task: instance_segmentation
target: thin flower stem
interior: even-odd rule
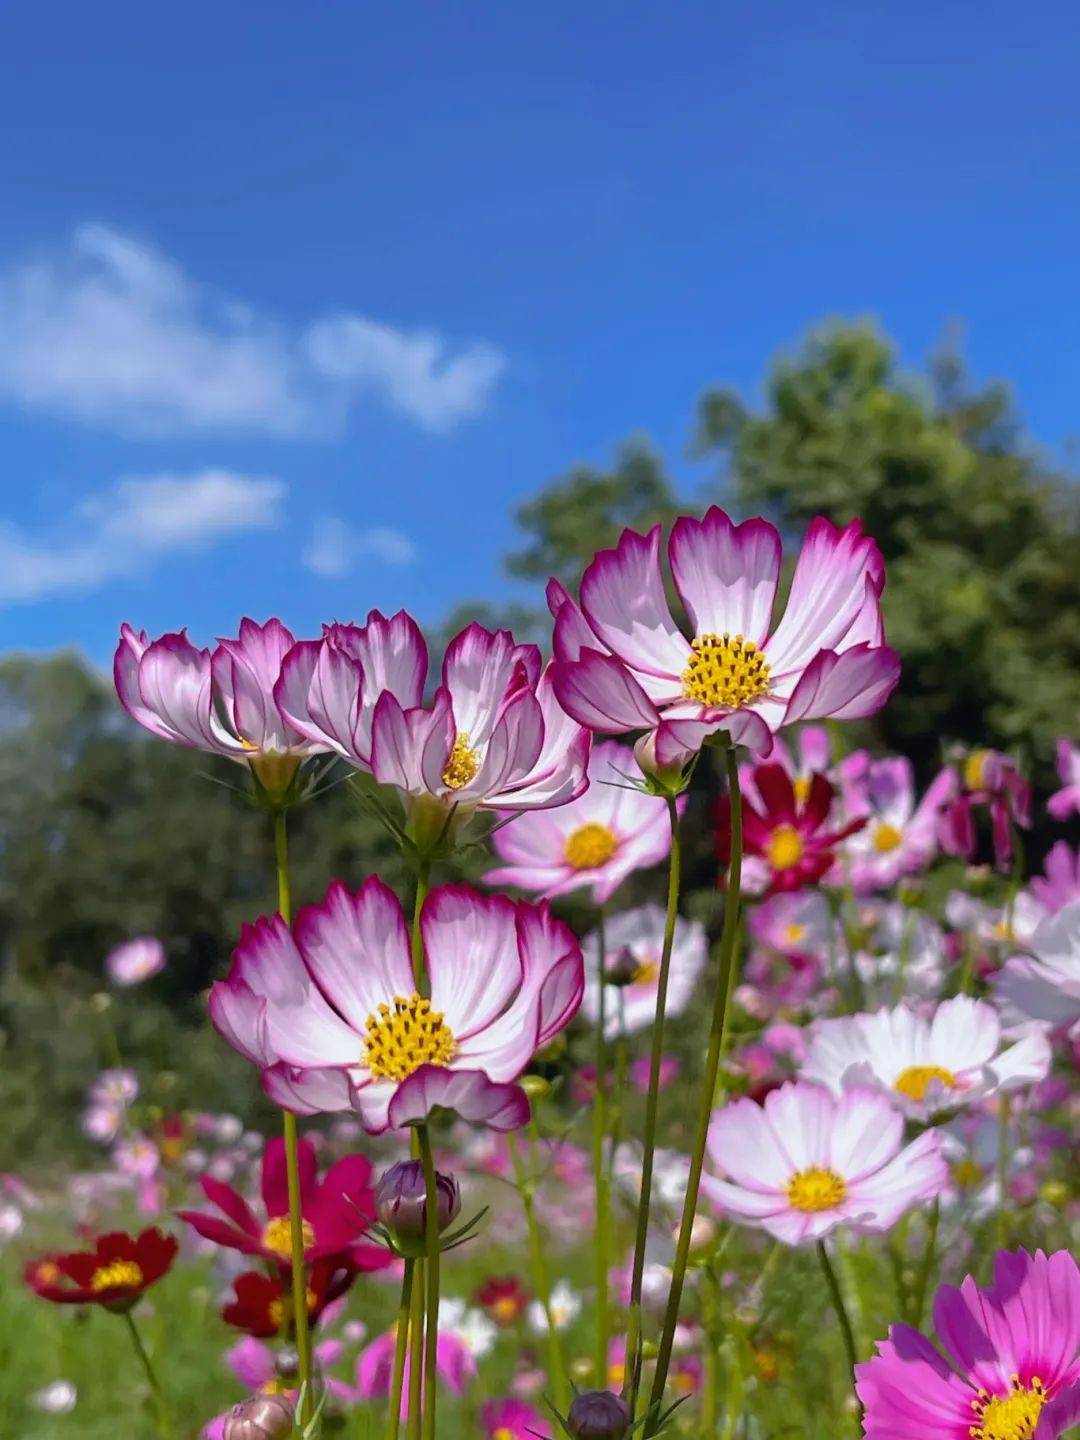
[[[547,1324],[548,1351],[550,1376],[558,1407],[564,1411],[569,1401],[569,1388],[560,1335],[555,1324],[551,1303],[551,1290],[545,1255],[543,1239],[536,1219],[533,1198],[534,1178],[526,1174],[516,1135],[511,1131],[507,1137],[510,1156],[526,1219],[529,1241],[533,1284]]]
[[[425,971],[423,939],[420,923],[422,908],[430,889],[430,862],[422,858],[417,861],[417,876],[411,934],[411,950],[415,985],[418,992],[422,993]]]
[[[935,1263],[940,1211],[940,1200],[936,1197],[932,1202],[927,1223],[927,1237],[919,1273],[911,1323],[914,1329],[919,1329],[922,1323],[929,1280]]]
[[[641,1304],[646,1247],[650,1215],[661,1067],[663,1055],[665,1014],[669,975],[681,880],[681,841],[679,812],[676,798],[670,795],[667,800],[671,835],[665,927],[658,979],[655,1020],[652,1029],[649,1078],[644,1125],[641,1189],[638,1207],[634,1255],[630,1292],[626,1360],[630,1376],[630,1408],[635,1411],[640,1371],[638,1356],[642,1339]]]
[[[401,1405],[404,1376],[410,1329],[410,1311],[415,1261],[407,1257],[404,1262],[404,1269],[395,1338],[395,1350],[390,1395],[390,1404],[385,1435],[387,1440],[398,1440],[400,1425]]]
[[[409,1391],[407,1440],[421,1440],[424,1350],[424,1299],[425,1265],[418,1260],[415,1264],[410,1308],[409,1343]]]
[[[996,1230],[998,1248],[1004,1248],[1007,1244],[1009,1232],[1009,1220],[1007,1207],[1008,1193],[1008,1169],[1011,1107],[1009,1095],[1001,1094],[999,1098],[999,1136],[997,1173],[999,1193]]]
[[[437,1180],[429,1132],[426,1123],[415,1127],[425,1176],[426,1220],[425,1248],[426,1252],[426,1323],[424,1365],[425,1382],[423,1395],[424,1407],[423,1440],[435,1440],[438,1385],[437,1366],[439,1294],[440,1288],[440,1251]]]
[[[283,1111],[283,1125],[290,1226],[292,1312],[296,1343],[302,1399],[299,1419],[302,1426],[307,1425],[314,1416],[313,1374],[307,1302],[302,1206],[299,1169],[298,1130],[295,1114]],[[273,825],[279,914],[287,925],[291,919],[291,896],[289,879],[286,816],[284,807],[273,811]]]
[[[849,1383],[854,1384],[854,1370],[857,1363],[857,1354],[854,1335],[839,1283],[826,1247],[823,1241],[818,1241],[816,1247],[826,1284],[840,1327],[846,1355]]]
[[[667,1380],[687,1268],[707,1138],[717,1087],[721,1058],[723,1053],[739,931],[742,854],[743,848],[743,816],[736,747],[728,745],[724,752],[730,800],[730,859],[713,1010],[686,1193],[681,1217],[669,1293],[650,1399],[651,1414],[643,1431],[645,1437],[655,1434]]]
[[[173,1429],[170,1413],[152,1362],[134,1320],[131,1309],[122,1312],[136,1353],[149,1385],[156,1415],[156,1427],[161,1440],[171,1440]]]
[[[609,1267],[610,1189],[605,1152],[607,1067],[608,1057],[605,1033],[606,1017],[605,1011],[606,989],[605,979],[606,945],[604,914],[601,907],[597,917],[598,957],[598,1020],[596,1030],[595,1071],[593,1111],[592,1154],[595,1199],[594,1274],[596,1297],[595,1377],[597,1386],[603,1386],[606,1377],[610,1327]]]

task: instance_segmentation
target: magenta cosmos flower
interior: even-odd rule
[[[872,1360],[856,1366],[856,1389],[864,1408],[864,1433],[871,1440],[1029,1440],[1062,1433],[1053,1424],[1038,1429],[1044,1410],[1061,1415],[1071,1407],[1069,1392],[1080,1376],[1080,1270],[1068,1251],[1031,1255],[1023,1250],[996,1253],[993,1285],[981,1289],[969,1275],[959,1288],[942,1285],[935,1299],[933,1321],[944,1355],[922,1334],[905,1325],[894,1325]]]
[[[770,629],[781,564],[781,540],[774,526],[759,518],[737,525],[715,506],[701,520],[683,516],[673,525],[667,548],[673,579],[694,634],[689,638],[678,628],[667,602],[660,562],[660,526],[645,536],[625,530],[615,549],[599,552],[583,574],[579,606],[555,580],[549,584],[548,601],[554,615],[555,685],[562,706],[584,726],[606,732],[648,731],[654,737],[655,760],[663,767],[682,763],[721,730],[762,756],[771,752],[774,734],[784,726],[812,718],[860,719],[882,707],[899,678],[899,657],[884,644],[880,600],[885,578],[880,553],[855,520],[841,531],[821,516],[811,524],[798,559],[787,606],[775,630]]]
[[[536,1053],[570,1022],[579,1007],[584,982],[581,950],[573,933],[543,906],[520,904],[453,885],[434,890],[423,907],[421,925],[432,995],[423,998],[415,989],[406,920],[396,895],[374,876],[354,894],[339,882],[331,886],[323,903],[301,909],[291,930],[279,916],[261,919],[243,931],[227,978],[214,984],[209,1002],[212,1022],[227,1041],[262,1069],[265,1092],[279,1105],[300,1114],[355,1109],[369,1132],[422,1122],[436,1106],[455,1111],[466,1120],[500,1129],[514,1129],[528,1120],[528,1102],[515,1081]]]
[[[324,748],[299,732],[280,711],[273,695],[285,659],[296,643],[290,631],[276,618],[262,625],[246,618],[241,622],[238,639],[221,639],[214,651],[194,647],[184,631],[164,635],[154,640],[124,624],[114,659],[114,681],[120,701],[131,717],[161,739],[249,763],[269,789],[285,789],[303,756]]]
[[[707,1144],[713,1163],[728,1179],[703,1175],[702,1189],[722,1213],[764,1230],[788,1245],[818,1241],[841,1225],[861,1234],[887,1231],[907,1209],[940,1193],[949,1177],[938,1134],[929,1130],[902,1149],[904,1119],[885,1096],[872,1090],[851,1090],[838,1098],[817,1084],[790,1081],[767,1095],[762,1106],[749,1099],[739,1100],[714,1113]]]
[[[514,885],[548,897],[591,886],[593,903],[603,905],[631,872],[658,864],[670,852],[671,834],[666,802],[632,786],[644,778],[630,749],[610,740],[593,746],[588,768],[589,789],[580,797],[554,810],[527,813],[496,830],[491,842],[504,864],[482,877],[490,885]]]
[[[1047,807],[1050,814],[1058,820],[1067,820],[1071,814],[1080,814],[1080,749],[1067,739],[1062,737],[1057,744],[1057,770],[1063,786],[1048,799]]]
[[[874,761],[866,751],[857,751],[840,762],[841,790],[845,816],[866,819],[866,826],[846,839],[843,849],[850,862],[850,880],[857,893],[890,888],[902,877],[922,873],[937,854],[940,817],[943,808],[955,798],[958,786],[955,770],[948,766],[940,772],[917,803],[913,770],[910,760],[897,756]]]
[[[588,734],[562,711],[555,698],[549,671],[542,672],[537,646],[516,644],[508,631],[490,632],[475,622],[457,635],[446,649],[440,681],[430,706],[422,704],[428,662],[427,650],[417,626],[404,614],[389,622],[373,615],[366,626],[328,626],[321,641],[299,644],[284,667],[275,696],[291,724],[317,746],[335,751],[354,765],[413,797],[433,797],[447,805],[517,810],[560,805],[582,793],[587,784]]]

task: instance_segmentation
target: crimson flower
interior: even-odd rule
[[[744,853],[760,858],[767,876],[766,894],[797,890],[818,882],[833,864],[837,843],[866,826],[866,817],[861,817],[838,828],[828,828],[835,790],[823,774],[813,774],[805,799],[798,798],[791,778],[781,765],[771,764],[754,767],[752,777],[760,808],[743,796]],[[717,803],[717,854],[725,866],[730,861],[730,798],[724,795]]]
[[[480,1285],[474,1294],[474,1300],[496,1324],[506,1327],[515,1324],[527,1310],[531,1296],[519,1278],[512,1276],[491,1276]]]
[[[29,1263],[24,1272],[25,1282],[43,1299],[62,1304],[99,1304],[115,1311],[123,1311],[135,1304],[142,1294],[169,1271],[179,1250],[176,1240],[151,1227],[135,1237],[122,1232],[112,1232],[97,1238],[93,1250],[50,1254]]]
[[[269,1275],[250,1270],[237,1276],[234,1282],[235,1297],[227,1302],[221,1312],[224,1321],[256,1338],[268,1339],[278,1335],[285,1327],[292,1296],[287,1293],[287,1281],[281,1274]],[[359,1271],[351,1262],[332,1258],[317,1260],[307,1273],[307,1302],[309,1322],[316,1323],[328,1305],[346,1293]]]
[[[385,1268],[393,1259],[384,1248],[361,1241],[375,1216],[370,1161],[360,1155],[347,1156],[332,1165],[320,1183],[314,1147],[304,1139],[298,1146],[305,1263],[331,1258],[352,1265],[358,1273]],[[291,1241],[284,1141],[276,1137],[268,1142],[264,1151],[261,1176],[262,1214],[257,1213],[234,1188],[205,1174],[200,1181],[205,1195],[224,1217],[186,1209],[178,1215],[206,1239],[218,1245],[258,1257],[287,1270],[291,1262]]]

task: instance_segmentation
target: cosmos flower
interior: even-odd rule
[[[455,1111],[465,1120],[499,1129],[516,1129],[528,1119],[528,1101],[515,1083],[534,1055],[568,1024],[578,1009],[584,981],[581,952],[574,934],[546,908],[479,894],[463,886],[445,886],[429,894],[420,917],[431,998],[418,994],[413,976],[409,932],[399,900],[380,879],[372,877],[354,894],[339,882],[331,886],[323,903],[301,909],[291,930],[278,915],[244,928],[227,978],[212,987],[210,1017],[224,1038],[262,1070],[264,1089],[276,1103],[301,1115],[355,1108],[366,1129],[375,1132],[421,1122],[437,1107]]]
[[[374,611],[365,627],[328,626],[321,641],[299,645],[285,667],[275,695],[292,725],[315,745],[331,749],[384,784],[394,785],[413,801],[433,800],[442,807],[520,810],[562,805],[585,791],[589,736],[558,707],[548,671],[542,674],[538,647],[516,644],[508,631],[491,632],[474,622],[454,638],[446,649],[440,681],[430,706],[422,704],[428,662],[426,647],[415,623],[403,612],[388,622]]]
[[[838,1094],[855,1087],[879,1088],[910,1117],[925,1120],[938,1113],[1037,1083],[1046,1076],[1052,1055],[1045,1035],[1037,1033],[1003,1049],[999,1014],[990,1003],[962,995],[942,1002],[929,1017],[904,1004],[875,1012],[818,1021],[814,1028],[807,1057],[800,1068],[801,1078],[822,1083]]]
[[[480,1422],[486,1440],[532,1440],[535,1436],[550,1437],[551,1433],[547,1420],[537,1409],[525,1401],[513,1397],[485,1402],[480,1411]]]
[[[438,1378],[452,1394],[461,1395],[478,1373],[474,1349],[468,1337],[459,1332],[450,1321],[461,1316],[456,1309],[448,1315],[443,1300],[439,1312],[436,1366]],[[396,1331],[390,1330],[377,1337],[358,1355],[356,1371],[357,1396],[364,1399],[382,1399],[389,1396],[392,1384]],[[408,1408],[410,1357],[406,1354],[401,1403],[402,1419],[406,1416]]]
[[[606,925],[606,955],[609,969],[614,958],[627,973],[618,975],[619,985],[608,984],[605,1031],[612,1038],[623,1028],[630,1033],[654,1023],[665,920],[663,908],[650,904],[617,913]],[[704,927],[698,922],[679,917],[676,921],[669,974],[666,1011],[668,1017],[682,1012],[689,1002],[707,958],[708,948]],[[588,978],[582,1003],[583,1014],[594,1023],[599,1017],[598,977],[599,955],[598,935],[593,931],[582,944]]]
[[[1051,795],[1047,803],[1048,812],[1056,819],[1064,820],[1073,814],[1080,814],[1080,749],[1066,738],[1061,738],[1057,746],[1057,769],[1063,787]]]
[[[992,980],[995,997],[1003,1005],[1006,1019],[1009,1023],[1038,1022],[1075,1034],[1080,1033],[1080,900],[1067,905],[1041,922],[1029,943],[1029,953],[1011,958]]]
[[[504,1327],[512,1326],[517,1323],[525,1312],[530,1298],[529,1293],[518,1276],[489,1276],[474,1292],[474,1302],[498,1325]]]
[[[166,958],[163,943],[154,936],[140,936],[123,943],[111,950],[105,959],[105,967],[108,977],[114,985],[125,987],[136,985],[153,977],[164,968]]]
[[[656,865],[668,855],[672,839],[666,801],[632,787],[643,778],[631,749],[610,740],[593,746],[588,768],[589,788],[578,798],[553,810],[529,811],[496,830],[491,841],[503,864],[482,877],[489,886],[513,885],[547,898],[590,886],[593,904],[602,906],[630,873]]]
[[[273,694],[286,658],[296,643],[290,631],[276,618],[262,625],[246,618],[241,622],[238,639],[221,639],[213,652],[193,646],[184,631],[164,635],[150,642],[148,635],[123,624],[114,660],[114,681],[120,701],[131,717],[161,739],[249,763],[267,790],[286,790],[302,758],[323,747],[300,733],[280,710]]]
[[[1031,786],[1022,778],[1014,760],[1004,753],[987,749],[974,749],[962,756],[958,765],[959,785],[956,794],[943,809],[939,821],[939,840],[945,853],[969,859],[974,857],[976,845],[973,809],[985,806],[990,814],[995,863],[1001,872],[1008,873],[1013,863],[1013,826],[1028,830],[1031,826]]]
[[[1080,1270],[1068,1251],[1030,1254],[1020,1250],[996,1252],[993,1284],[980,1288],[969,1275],[958,1288],[944,1284],[935,1297],[933,1321],[944,1355],[920,1333],[905,1325],[894,1325],[874,1358],[855,1367],[856,1389],[865,1411],[864,1430],[867,1440],[1030,1440],[1063,1433],[1054,1425],[1054,1408],[1061,1424],[1075,1401],[1069,1390],[1080,1377]],[[1046,1427],[1039,1423],[1048,1411]]]
[[[835,927],[830,913],[827,898],[818,890],[808,889],[803,891],[777,893],[749,909],[748,922],[750,934],[755,941],[785,957],[822,956],[827,950]]]
[[[868,821],[862,816],[836,827],[830,824],[835,789],[822,774],[814,775],[806,799],[799,801],[790,776],[778,765],[768,764],[755,767],[754,780],[761,808],[744,798],[742,807],[744,851],[752,859],[746,863],[746,879],[752,888],[763,889],[766,895],[802,889],[819,881],[833,866],[838,843],[862,829]],[[730,796],[724,795],[717,801],[717,854],[725,868],[730,860],[731,832]]]
[[[362,1155],[349,1155],[333,1163],[320,1182],[315,1151],[309,1141],[301,1138],[298,1151],[305,1260],[309,1265],[319,1260],[331,1259],[354,1266],[357,1271],[381,1270],[391,1263],[390,1254],[380,1246],[363,1242],[363,1238],[375,1215],[370,1162]],[[261,1208],[255,1210],[235,1189],[205,1173],[200,1184],[207,1199],[220,1211],[220,1216],[190,1209],[177,1212],[204,1239],[287,1270],[292,1262],[285,1147],[280,1136],[267,1141],[261,1165]]]
[[[922,872],[937,854],[939,816],[945,805],[954,798],[957,790],[956,772],[949,766],[941,771],[916,805],[913,768],[906,756],[874,760],[863,750],[846,757],[840,766],[843,806],[846,817],[866,817],[867,825],[847,838],[843,849],[850,862],[850,880],[857,893],[890,888],[902,877]]]
[[[288,1279],[280,1272],[272,1275],[247,1270],[233,1280],[234,1297],[226,1302],[221,1311],[223,1321],[257,1338],[271,1338],[286,1330],[291,1298]],[[330,1304],[346,1293],[359,1271],[350,1259],[339,1255],[316,1260],[306,1271],[308,1316],[314,1326]]]
[[[1013,910],[1011,929],[1015,939],[1022,941],[1030,939],[1038,925],[1047,915],[1056,913],[1066,905],[1080,900],[1080,849],[1073,849],[1064,839],[1052,845],[1045,858],[1042,874],[1030,877],[1026,888],[1017,894]]]
[[[581,1296],[564,1278],[555,1283],[550,1292],[550,1309],[552,1323],[556,1331],[562,1331],[568,1328],[581,1312],[582,1306]],[[548,1317],[545,1308],[539,1300],[535,1300],[528,1306],[527,1317],[530,1328],[538,1334],[548,1333]]]
[[[768,1093],[762,1106],[748,1099],[738,1100],[715,1112],[709,1129],[708,1152],[718,1172],[729,1178],[702,1175],[701,1188],[721,1214],[763,1229],[788,1246],[817,1241],[843,1225],[857,1234],[887,1231],[909,1208],[938,1194],[947,1182],[947,1171],[938,1135],[930,1129],[902,1148],[904,1119],[885,1094],[856,1088],[837,1098],[823,1086],[796,1080]]]
[[[26,1283],[40,1297],[55,1303],[70,1304],[99,1304],[115,1311],[126,1311],[170,1270],[178,1250],[177,1242],[154,1227],[134,1237],[122,1232],[111,1232],[98,1238],[90,1251],[49,1254],[29,1263],[23,1272]]]
[[[771,751],[774,734],[787,725],[815,718],[861,718],[881,708],[899,679],[899,660],[884,643],[879,599],[885,582],[880,553],[855,520],[841,531],[821,516],[811,524],[798,560],[785,612],[774,631],[770,628],[781,563],[781,540],[772,524],[757,518],[736,526],[723,511],[712,506],[702,520],[683,516],[673,525],[667,547],[673,579],[693,631],[692,640],[680,632],[666,599],[660,560],[660,526],[645,536],[626,530],[614,549],[599,552],[583,573],[579,606],[555,580],[548,586],[548,601],[554,615],[555,689],[564,708],[582,724],[600,732],[646,731],[659,766],[682,765],[712,735],[723,732],[763,757]]]

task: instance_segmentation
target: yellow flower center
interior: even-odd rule
[[[442,776],[443,783],[451,790],[458,790],[469,784],[475,777],[480,767],[480,758],[477,751],[470,746],[468,733],[462,732],[456,736],[448,762]]]
[[[505,1426],[499,1426],[492,1432],[492,1440],[516,1440],[515,1433]]]
[[[984,781],[985,767],[989,752],[984,749],[972,751],[966,758],[963,768],[963,776],[965,787],[972,791],[978,791],[984,788]]]
[[[648,959],[641,962],[634,971],[630,983],[634,985],[646,985],[656,981],[659,974],[659,964],[653,959]]]
[[[609,1389],[614,1392],[621,1390],[625,1381],[626,1372],[624,1363],[614,1362],[608,1365],[607,1378],[607,1384]]]
[[[802,859],[805,851],[805,845],[799,832],[791,824],[781,824],[772,831],[768,846],[768,859],[772,869],[781,870],[793,867]]]
[[[887,853],[893,851],[902,843],[902,833],[897,827],[887,822],[882,822],[875,830],[873,840],[875,850],[880,853]]]
[[[491,1307],[493,1315],[502,1323],[510,1323],[516,1319],[519,1313],[519,1303],[513,1296],[504,1296],[494,1301]]]
[[[447,1065],[457,1051],[456,1039],[444,1022],[442,1013],[431,1009],[430,1001],[415,993],[409,998],[395,997],[392,1008],[385,1004],[379,1005],[379,1013],[368,1016],[365,1038],[365,1061],[373,1078],[403,1081],[424,1064]]]
[[[615,853],[620,841],[608,826],[594,822],[589,822],[573,831],[566,839],[564,847],[564,858],[574,870],[584,870],[603,866]]]
[[[1013,1388],[1007,1396],[991,1396],[983,1389],[977,1398],[971,1402],[978,1421],[969,1431],[972,1440],[1032,1440],[1046,1397],[1043,1383],[1037,1377],[1033,1378],[1030,1388],[1021,1387],[1015,1374],[1012,1378]]]
[[[683,697],[709,707],[735,709],[755,699],[767,690],[769,678],[769,665],[755,643],[739,635],[731,636],[726,632],[722,635],[707,633],[693,639],[689,661],[682,675]]]
[[[960,1189],[967,1189],[979,1183],[982,1178],[982,1170],[972,1158],[968,1157],[952,1163],[950,1168],[954,1182]]]
[[[271,1218],[263,1230],[262,1241],[265,1247],[284,1257],[291,1257],[291,1224],[288,1214]],[[305,1252],[315,1244],[315,1232],[310,1222],[304,1220],[301,1227]]]
[[[812,781],[810,776],[804,775],[795,776],[792,782],[796,800],[800,805],[805,803],[808,799],[810,794]]]
[[[937,1081],[948,1090],[956,1084],[956,1076],[945,1068],[934,1065],[927,1066],[912,1066],[905,1069],[894,1080],[893,1087],[896,1091],[917,1102],[923,1101],[931,1084]]]
[[[95,1270],[90,1281],[90,1288],[96,1292],[122,1287],[135,1289],[143,1283],[143,1273],[139,1265],[133,1261],[117,1259]]]
[[[829,1169],[812,1168],[795,1174],[787,1183],[786,1191],[789,1202],[796,1209],[807,1212],[815,1212],[834,1208],[844,1200],[846,1193],[846,1181],[836,1172]]]
[[[268,1307],[269,1319],[279,1331],[284,1323],[286,1312],[285,1301],[279,1298],[271,1301]],[[306,1304],[309,1316],[313,1314],[317,1303],[317,1298],[313,1290],[309,1288],[306,1291]]]
[[[784,934],[786,942],[793,945],[800,943],[805,938],[807,926],[797,923],[792,923],[785,927]]]
[[[50,1261],[45,1261],[37,1266],[35,1274],[38,1283],[50,1285],[56,1282],[61,1277],[61,1272],[58,1266]]]

